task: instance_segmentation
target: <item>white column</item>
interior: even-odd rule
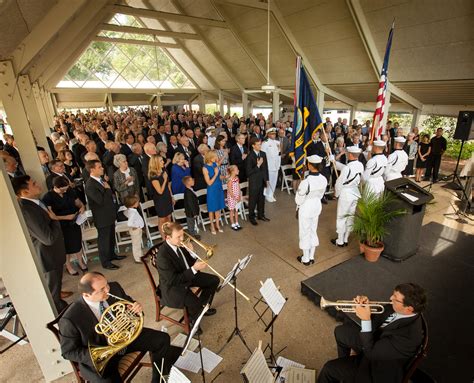
[[[54,125],[54,118],[57,114],[57,113],[54,107],[52,99],[52,96],[50,92],[45,90],[42,88],[44,91],[46,105],[47,105],[50,114],[51,120],[51,127],[55,126]]]
[[[420,121],[421,115],[421,110],[419,109],[414,109],[413,112],[411,125],[411,129],[415,128],[413,127],[418,127]]]
[[[108,108],[109,112],[113,113],[113,101],[111,93],[109,93],[107,94],[108,102]]]
[[[242,93],[242,103],[243,117],[247,118],[249,114],[249,104],[248,97],[247,93],[243,92]]]
[[[21,97],[21,92],[16,80],[11,61],[2,61],[0,64],[0,96],[10,125],[11,125],[18,148],[21,156],[22,162],[26,172],[38,182],[45,187],[45,177],[40,164],[37,153],[36,146],[34,142],[29,121]]]
[[[349,127],[350,126],[352,125],[352,122],[355,117],[356,112],[356,108],[353,104],[350,108]]]
[[[249,103],[249,114],[253,114],[254,103],[255,102],[251,101]]]
[[[36,94],[36,89],[38,89],[38,94],[40,98],[41,104],[43,107],[44,113],[45,125],[47,129],[47,135],[49,136],[51,133],[51,129],[50,129],[53,125],[53,120],[54,114],[50,108],[49,107],[46,92],[42,86],[40,89],[38,82],[33,83],[33,90],[34,88]],[[37,104],[39,101],[38,99]]]
[[[280,118],[280,95],[278,91],[274,91],[272,95],[272,104],[273,122],[276,123]]]
[[[45,281],[42,274],[41,267],[38,260],[20,209],[17,202],[8,176],[5,171],[3,161],[0,161],[0,210],[3,216],[8,218],[8,224],[3,224],[0,233],[0,242],[2,246],[0,261],[0,267],[1,277],[10,296],[22,325],[26,332],[34,354],[45,378],[49,382],[73,371],[70,364],[62,358],[59,344],[51,332],[46,328],[46,324],[54,319],[55,315],[54,305]]]
[[[230,116],[231,111],[230,113],[231,106],[231,103],[228,99],[227,101],[227,112]]]
[[[55,116],[59,115],[58,110],[58,105],[56,97],[57,96],[53,93],[49,93],[51,100],[54,113]]]
[[[201,113],[205,113],[205,98],[203,93],[202,92],[199,96],[198,100],[199,102],[199,109]]]
[[[222,92],[220,90],[218,94],[219,98],[218,99],[219,111],[222,117],[223,115],[224,117],[224,97]]]
[[[321,116],[321,118],[323,118],[324,108],[324,101],[325,95],[323,91],[317,90],[316,97],[316,101],[318,110]]]
[[[157,110],[158,112],[161,116],[162,110],[162,100],[160,95],[158,95],[156,96],[156,100]]]
[[[50,149],[46,138],[50,132],[47,123],[39,93],[39,89],[32,86],[27,75],[19,76],[19,86],[21,98],[26,111],[30,126],[38,145],[44,147],[50,156],[51,157]]]

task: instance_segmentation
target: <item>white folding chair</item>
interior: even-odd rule
[[[183,228],[187,228],[187,224],[185,211],[184,207],[176,209],[175,208],[174,206],[176,206],[178,201],[184,201],[184,193],[180,193],[178,194],[174,194],[173,197],[174,201],[175,199],[175,204],[173,207],[172,217],[172,221],[180,223]]]
[[[206,231],[205,225],[210,224],[209,216],[208,215],[207,204],[205,203],[200,203],[199,206],[200,211],[199,215],[198,220],[201,224],[204,232],[205,231]],[[207,189],[201,189],[197,191],[196,190],[196,195],[200,200],[204,199],[200,197],[206,197],[207,195]],[[204,218],[202,214],[207,214],[207,218]]]
[[[159,223],[158,216],[152,214],[150,210],[154,209],[154,200],[150,200],[140,204],[140,206],[145,224],[145,231],[147,238],[149,248],[153,245],[153,240],[161,239],[161,235],[159,229]]]
[[[281,191],[286,190],[287,190],[288,194],[291,194],[292,186],[292,172],[293,170],[292,165],[284,165],[280,167],[280,168],[282,172],[282,178]]]
[[[248,181],[244,182],[243,182],[239,185],[241,193],[241,199],[242,199],[238,209],[240,215],[242,219],[247,220],[248,208],[248,201],[244,201],[244,191],[247,191],[245,194],[245,197],[248,198],[248,184],[249,186]]]
[[[82,239],[83,257],[85,262],[87,263],[87,254],[98,251],[98,245],[97,241],[98,237],[98,233],[96,228],[94,225],[92,217],[92,213],[89,209],[85,212],[87,219],[81,226]]]

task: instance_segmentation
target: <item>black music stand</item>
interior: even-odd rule
[[[265,327],[264,332],[270,332],[270,340],[267,344],[263,351],[264,355],[268,349],[270,353],[267,359],[272,366],[278,370],[278,365],[276,368],[276,358],[281,352],[287,348],[287,346],[285,346],[275,354],[274,351],[274,324],[277,319],[279,315],[275,313],[265,299],[262,294],[258,299],[253,308],[256,313],[258,317],[256,322],[261,322]],[[268,319],[265,319],[265,315],[269,312],[272,314],[270,318],[267,314]],[[258,310],[259,305],[264,307],[262,311]],[[285,300],[285,305],[288,300],[288,298],[284,298]]]
[[[219,290],[221,289],[231,282],[234,288],[234,316],[235,326],[232,332],[228,338],[226,342],[219,351],[218,354],[220,354],[231,341],[235,337],[233,336],[238,336],[251,355],[252,353],[243,336],[238,324],[238,311],[237,288],[237,276],[242,270],[246,268],[250,261],[253,255],[248,255],[242,260],[238,260],[232,269],[228,274],[223,282],[219,288]]]

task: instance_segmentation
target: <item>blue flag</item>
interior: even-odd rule
[[[304,68],[301,62],[301,56],[297,60],[296,83],[294,109],[294,123],[292,144],[295,161],[296,172],[300,178],[304,178],[304,168],[306,156],[306,148],[312,141],[312,135],[323,126],[322,120],[311,88],[310,83]]]

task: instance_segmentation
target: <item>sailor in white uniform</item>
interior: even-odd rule
[[[338,199],[337,211],[336,230],[338,235],[337,239],[332,239],[331,242],[335,245],[340,247],[347,246],[350,233],[352,231],[353,215],[355,213],[358,201],[361,196],[359,186],[364,170],[364,166],[358,159],[362,149],[357,146],[351,146],[347,148],[348,163],[343,168],[335,184],[335,194]]]
[[[387,163],[387,159],[383,152],[386,145],[385,141],[379,140],[375,140],[373,144],[372,150],[373,152],[372,156],[367,162],[365,170],[362,176],[362,180],[363,180],[367,188],[372,192],[376,194],[381,195],[384,191],[385,186],[383,177]]]
[[[267,157],[268,168],[269,176],[269,182],[267,186],[264,191],[264,194],[267,202],[275,202],[274,193],[276,186],[278,177],[278,173],[280,168],[281,163],[280,148],[280,144],[279,140],[276,140],[276,135],[277,131],[276,128],[271,128],[267,130],[266,135],[267,136],[266,140],[262,143],[261,150],[265,152]]]
[[[402,173],[405,169],[408,163],[408,156],[403,147],[406,141],[405,137],[396,137],[394,140],[394,151],[389,155],[386,169],[384,175],[386,181],[390,181],[398,178],[402,178]]]
[[[320,244],[317,234],[318,220],[322,209],[321,200],[325,192],[327,185],[327,180],[319,171],[323,158],[317,155],[307,156],[309,174],[300,184],[296,193],[295,200],[298,210],[299,238],[299,247],[303,250],[303,255],[298,256],[297,260],[307,266],[314,263],[314,256],[316,247]]]

